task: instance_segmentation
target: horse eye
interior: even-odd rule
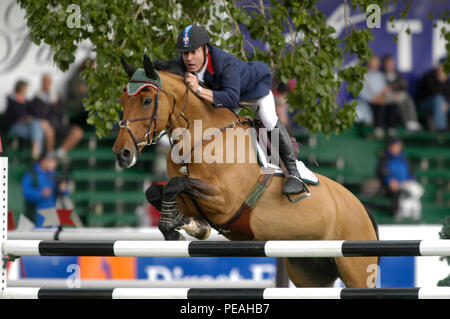
[[[152,98],[145,98],[143,104],[146,105],[150,105],[152,102],[153,101]]]

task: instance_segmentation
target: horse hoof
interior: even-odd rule
[[[208,238],[211,232],[211,229],[208,223],[201,219],[198,219],[194,217],[190,219],[189,223],[188,223],[181,227],[181,228],[185,230],[187,234],[195,238],[200,240],[204,240]]]
[[[177,232],[178,234],[178,239],[175,240],[182,241],[186,241],[186,239],[181,233]]]
[[[176,231],[172,231],[172,232],[163,233],[165,241],[182,241],[186,240],[185,238],[180,232]]]

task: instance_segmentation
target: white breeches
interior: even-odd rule
[[[253,103],[257,104],[257,106],[252,107],[255,113],[257,118],[261,121],[266,129],[270,131],[275,127],[278,120],[278,117],[276,113],[276,109],[275,102],[272,92],[270,91],[268,95],[257,99],[248,100]]]

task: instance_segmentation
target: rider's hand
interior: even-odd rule
[[[68,190],[68,186],[66,181],[65,183],[64,181],[60,183],[59,186],[59,191],[63,193],[67,191]]]
[[[399,191],[400,187],[400,183],[395,179],[391,179],[389,182],[389,189],[394,192],[395,192]]]
[[[199,85],[199,84],[197,76],[189,72],[187,72],[185,76],[185,82],[194,93],[197,92]]]

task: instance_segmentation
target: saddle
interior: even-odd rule
[[[215,229],[222,234],[229,234],[235,240],[251,240],[255,237],[250,226],[250,214],[261,198],[266,190],[269,186],[273,176],[285,176],[281,167],[271,163],[268,154],[280,157],[276,152],[271,152],[270,136],[266,130],[262,130],[264,127],[260,120],[246,117],[247,123],[256,130],[251,130],[251,138],[257,153],[257,159],[262,171],[255,185],[239,208],[235,213],[227,222],[220,224],[215,224],[209,219],[195,200],[193,202],[202,217]],[[319,180],[302,162],[297,160],[297,165],[301,178],[310,185],[319,185]],[[291,137],[296,158],[299,154],[299,146],[294,137]],[[254,104],[245,102],[240,102],[240,106],[254,106]],[[292,200],[288,197],[291,202],[297,202],[298,200]],[[260,137],[263,141],[258,140]],[[281,163],[278,159],[277,163]]]
[[[249,119],[250,125],[257,129],[252,131],[252,141],[254,142],[257,153],[258,162],[264,171],[259,177],[255,185],[247,197],[233,217],[225,223],[218,225],[211,223],[207,217],[203,216],[211,226],[223,234],[228,234],[232,236],[234,240],[251,240],[255,237],[250,226],[250,214],[261,198],[266,190],[269,186],[273,176],[284,176],[282,168],[270,163],[267,153],[271,153],[270,134],[267,134],[267,130],[259,130],[263,127],[261,121],[254,119]],[[319,185],[319,180],[301,161],[297,161],[297,165],[300,175],[305,182],[312,185]],[[299,155],[299,146],[295,139],[291,137],[296,157]],[[258,137],[262,138],[265,141],[259,141]],[[199,208],[197,204],[195,205]]]
[[[256,119],[251,119],[252,125],[256,130],[256,132],[252,131],[253,136],[252,137],[257,154],[258,163],[264,171],[274,171],[275,176],[284,176],[282,164],[284,166],[278,157],[278,154],[272,152],[271,135],[267,130],[262,130],[263,126],[260,120]],[[316,175],[308,169],[302,161],[297,160],[296,162],[299,173],[302,179],[307,183],[311,185],[319,185],[320,183]],[[296,159],[299,156],[300,148],[298,143],[294,137],[291,137],[291,141]],[[281,165],[276,165],[271,162],[274,156],[277,163],[281,164]]]

